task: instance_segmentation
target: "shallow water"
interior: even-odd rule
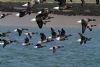
[[[100,29],[98,28],[94,28],[92,32],[89,32],[87,29],[85,35],[92,38],[92,40],[87,42],[88,43],[84,45],[80,45],[78,41],[77,43],[77,39],[79,39],[79,35],[76,33],[78,33],[82,30],[80,28],[74,27],[69,27],[63,28],[70,34],[72,34],[72,36],[67,39],[69,40],[61,41],[56,41],[56,40],[46,44],[47,45],[46,47],[37,49],[33,48],[33,45],[35,45],[40,39],[39,34],[37,34],[33,35],[33,37],[31,41],[33,44],[28,47],[26,47],[22,46],[22,43],[25,37],[26,37],[23,33],[21,37],[18,36],[17,33],[13,32],[13,30],[17,27],[9,27],[9,26],[7,27],[1,26],[0,29],[1,32],[8,31],[12,31],[12,32],[8,37],[8,38],[13,39],[15,39],[19,41],[21,43],[17,44],[12,44],[8,45],[4,48],[3,49],[1,45],[0,48],[0,67],[100,67],[100,46],[99,41],[100,43],[100,38],[99,33],[100,35]],[[28,27],[30,32],[31,31],[38,32],[38,33],[43,32],[47,35],[45,36],[50,36],[50,28],[48,28],[44,27],[44,28],[40,30],[39,28],[35,27]],[[53,46],[55,45],[62,45],[65,47],[63,48],[59,49],[55,52],[57,53],[52,53],[52,51],[48,49]],[[56,28],[58,27],[54,28],[56,31],[62,28]],[[24,33],[26,32],[28,31],[24,31]]]

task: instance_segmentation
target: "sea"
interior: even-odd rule
[[[22,36],[18,36],[18,33],[13,31],[15,30],[14,29],[18,28],[14,26],[0,26],[0,32],[5,32],[10,31],[11,33],[6,37],[0,37],[0,39],[7,39],[16,40],[20,42],[18,43],[8,44],[4,49],[1,44],[0,47],[0,67],[100,67],[100,29],[95,27],[94,29],[93,27],[93,31],[86,30],[84,34],[86,37],[93,38],[85,44],[80,45],[80,44],[77,40],[81,37],[77,34],[81,32],[81,28],[79,27],[63,27],[63,28],[66,32],[66,34],[71,34],[72,36],[68,38],[68,40],[61,41],[57,41],[56,38],[54,41],[47,43],[45,43],[46,47],[40,48],[34,48],[34,47],[40,39],[40,34],[41,32],[45,34],[47,37],[51,36],[50,27],[44,27],[41,29],[40,29],[37,27],[23,27],[30,29],[27,31],[23,31]],[[25,32],[37,32],[37,34],[34,34],[31,40],[30,41],[32,44],[27,47],[23,46],[22,44],[24,41],[25,37],[28,37],[23,33],[27,33]],[[55,53],[54,54],[52,50],[49,49],[52,47],[58,45],[65,46],[62,48],[57,49]],[[55,31],[61,30],[62,27],[54,27]]]

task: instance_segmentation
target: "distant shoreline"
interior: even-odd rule
[[[80,3],[74,3],[72,4],[70,3],[66,4],[73,7],[63,11],[55,11],[55,9],[53,13],[56,14],[63,15],[74,16],[78,16],[76,15],[81,16],[100,16],[100,12],[99,7],[100,9],[100,4],[98,5],[97,5],[94,3],[86,3],[86,4],[83,8]],[[21,10],[19,9],[25,9],[25,7],[22,7],[22,4],[26,3],[24,2],[0,2],[0,11],[11,12],[17,12]],[[51,10],[53,7],[58,6],[57,3],[46,3],[44,4],[34,5],[33,8],[33,12],[36,13],[36,12],[41,10],[43,8],[49,8]]]

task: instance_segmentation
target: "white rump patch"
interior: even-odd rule
[[[43,42],[39,41],[38,40],[38,44],[41,44]]]
[[[24,43],[21,45],[25,46],[27,44]]]
[[[48,49],[53,50],[52,46],[51,48]]]
[[[4,14],[1,14],[1,18],[3,15]]]
[[[79,42],[81,42],[81,39],[76,40]]]
[[[17,32],[17,29],[15,29],[14,32]]]
[[[78,23],[82,23],[82,21],[80,20],[78,21],[76,22]]]
[[[55,7],[52,9],[59,10],[59,7]]]
[[[19,17],[20,14],[18,13],[15,15]]]
[[[4,42],[0,42],[0,45],[3,46],[4,44]]]
[[[49,35],[48,39],[52,39],[51,35],[50,37]]]
[[[56,40],[60,40],[60,37],[57,37]]]
[[[26,35],[28,35],[28,33],[23,33]]]
[[[34,48],[39,48],[36,46],[34,46]]]
[[[36,21],[36,18],[32,18],[34,19],[31,19],[31,21]]]
[[[41,14],[42,12],[43,11],[39,11],[38,13],[37,11],[37,14]]]
[[[28,3],[24,4],[21,6],[28,6]]]

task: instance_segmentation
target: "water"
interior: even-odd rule
[[[0,31],[12,31],[12,32],[9,36],[8,38],[13,39],[15,39],[21,42],[18,44],[12,44],[8,45],[4,48],[3,49],[1,45],[0,48],[0,67],[100,67],[100,43],[99,45],[100,39],[99,35],[100,33],[100,29],[98,28],[94,28],[94,30],[92,32],[86,31],[85,35],[92,38],[92,40],[87,42],[88,43],[84,45],[80,45],[79,42],[75,41],[79,38],[79,35],[76,33],[78,33],[82,30],[81,29],[77,27],[68,27],[64,28],[67,32],[72,34],[73,36],[68,39],[69,40],[61,41],[56,41],[56,40],[46,44],[48,46],[46,47],[37,49],[33,48],[33,45],[35,45],[40,39],[39,34],[34,35],[31,41],[34,44],[30,46],[26,48],[27,47],[22,46],[22,43],[25,37],[26,37],[23,33],[21,37],[18,36],[17,33],[13,32],[13,30],[17,27],[2,27],[4,26],[0,27]],[[30,32],[31,31],[38,32],[38,33],[43,32],[48,36],[50,36],[50,28],[45,28],[45,27],[41,30],[36,27],[28,27]],[[53,46],[55,45],[62,45],[65,47],[63,48],[59,49],[55,52],[57,53],[52,53],[52,51],[48,49]],[[55,30],[61,29],[56,27]],[[27,32],[26,30],[25,32]]]

